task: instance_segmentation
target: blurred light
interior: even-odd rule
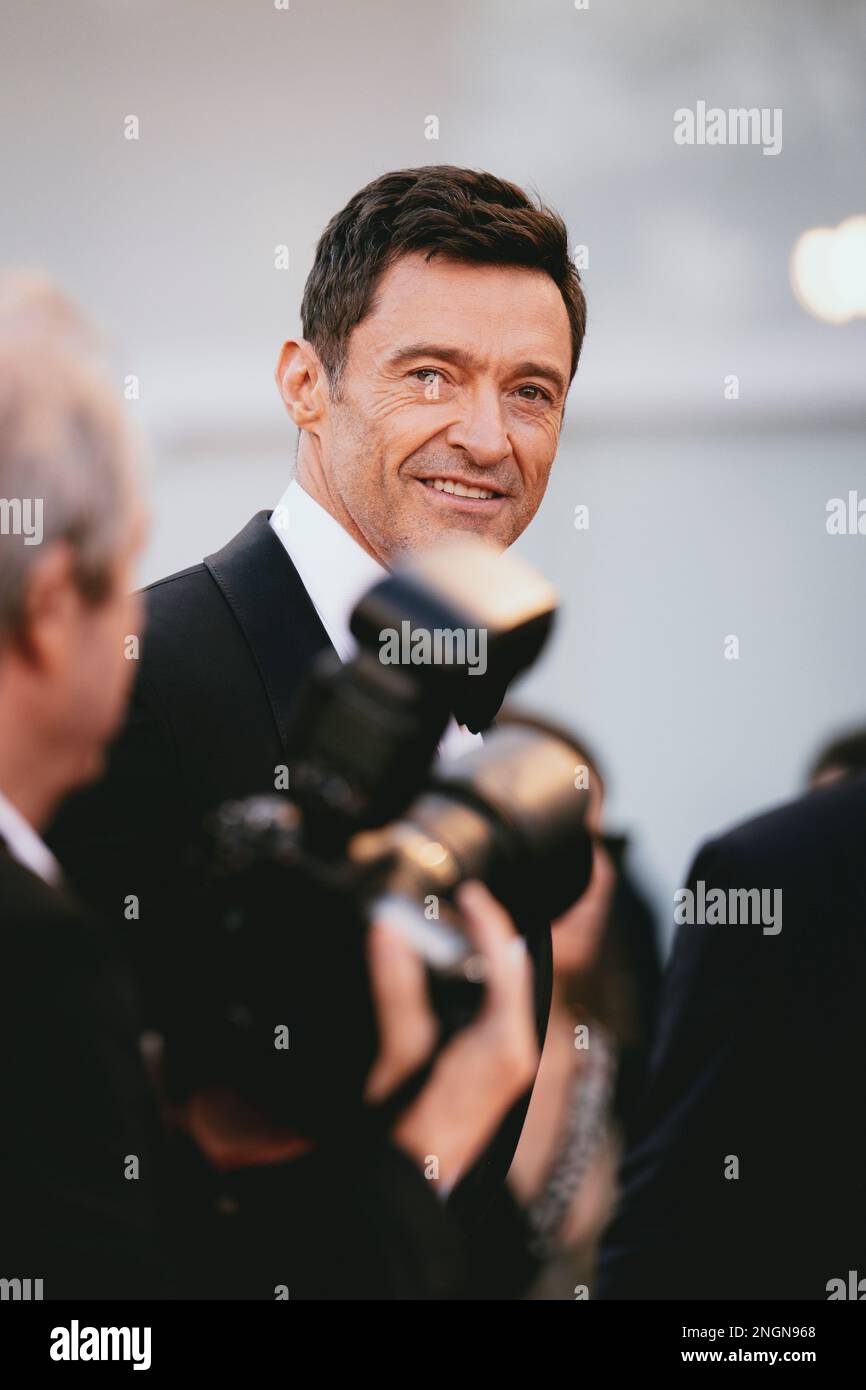
[[[847,322],[856,317],[866,317],[866,215],[848,218],[835,228],[813,228],[802,234],[792,251],[790,263],[791,282],[796,296],[805,309],[819,319],[832,323]]]

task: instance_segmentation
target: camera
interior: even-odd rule
[[[276,1121],[317,1135],[358,1113],[366,1075],[376,1052],[376,1029],[365,964],[365,928],[381,918],[408,936],[428,968],[431,996],[445,1039],[471,1019],[483,992],[483,967],[461,927],[453,892],[467,878],[481,878],[507,909],[525,937],[542,930],[581,894],[589,879],[593,851],[584,823],[588,796],[574,775],[582,755],[564,738],[518,722],[490,729],[510,683],[536,660],[550,632],[557,605],[552,587],[524,561],[469,537],[404,559],[359,601],[350,620],[358,651],[345,665],[330,651],[313,665],[298,700],[288,741],[285,791],[224,804],[208,819],[203,857],[207,889],[195,912],[204,935],[193,951],[197,1020],[184,1031],[196,1039],[187,1062],[197,1081],[230,1085]],[[485,736],[481,746],[451,761],[437,759],[437,749],[452,718]]]

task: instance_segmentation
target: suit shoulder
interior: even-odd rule
[[[806,793],[800,797],[745,821],[706,842],[699,855],[724,865],[733,864],[770,870],[776,865],[786,880],[794,873],[805,873],[818,861],[854,859],[866,862],[866,776],[843,779]]]
[[[59,952],[64,958],[79,951],[86,942],[89,946],[100,939],[101,932],[95,921],[68,892],[52,887],[4,852],[0,857],[0,894],[4,908],[0,916],[0,935],[8,963],[9,952],[31,954],[43,960],[47,940],[52,941],[52,955]]]
[[[149,667],[162,651],[176,661],[191,655],[196,645],[190,638],[203,639],[212,634],[215,625],[220,629],[232,623],[231,615],[219,588],[205,564],[199,563],[149,584],[140,591],[144,604],[146,619],[143,636],[143,653],[145,664]]]
[[[213,584],[205,564],[200,562],[149,583],[141,588],[140,592],[148,608],[163,603],[170,603],[185,595],[198,593],[208,584]]]
[[[171,584],[183,580],[188,577],[205,571],[205,565],[201,561],[153,581],[146,585],[142,586],[142,592],[148,592],[159,588],[164,585]]]
[[[844,835],[847,827],[862,834],[866,815],[866,775],[841,779],[829,785],[810,791],[795,799],[745,820],[710,841],[714,846],[736,849],[752,845],[770,846],[783,839],[791,847],[797,840]]]

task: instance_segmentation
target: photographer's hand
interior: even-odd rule
[[[540,1059],[534,1023],[531,964],[524,944],[504,910],[480,883],[469,883],[461,888],[456,898],[473,942],[486,961],[486,993],[476,1019],[452,1039],[435,1063],[429,1081],[395,1125],[391,1138],[443,1185],[450,1187],[478,1156],[511,1105],[532,1082]],[[380,1028],[381,1049],[369,1077],[366,1095],[368,1100],[380,1101],[425,1060],[434,1046],[439,1029],[426,994],[424,968],[411,947],[385,926],[376,924],[370,932],[371,975]]]
[[[395,1125],[391,1137],[426,1172],[435,1171],[438,1181],[449,1188],[482,1150],[510,1106],[533,1081],[539,1058],[533,1011],[531,965],[522,939],[517,934],[506,912],[480,883],[465,884],[456,896],[470,936],[486,963],[486,993],[476,1019],[452,1039],[434,1064],[429,1080]],[[384,1100],[432,1055],[440,1030],[427,993],[425,969],[414,948],[391,928],[378,922],[371,927],[368,939],[371,984],[379,1031],[379,1052],[367,1079],[364,1098],[373,1105]],[[223,1171],[280,1162],[308,1152],[311,1145],[295,1133],[275,1127],[232,1092],[214,1089],[196,1093],[176,1118],[216,1169]]]

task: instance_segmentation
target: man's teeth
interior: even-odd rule
[[[497,494],[491,491],[476,487],[468,487],[459,482],[455,482],[449,479],[437,479],[425,479],[425,485],[439,491],[460,496],[485,500],[493,499]]]

